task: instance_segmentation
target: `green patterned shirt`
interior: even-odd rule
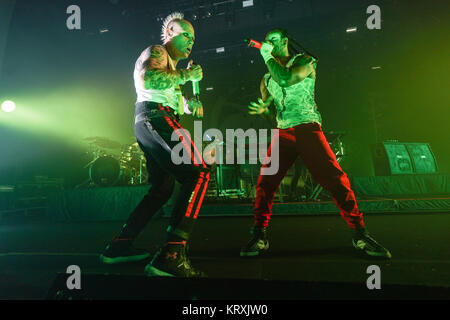
[[[265,84],[271,96],[273,97],[276,108],[276,113],[277,127],[280,129],[284,129],[291,128],[300,124],[311,123],[318,122],[321,126],[322,122],[322,119],[315,102],[314,90],[315,88],[315,79],[310,76],[306,78],[302,81],[288,87],[282,88],[271,76],[268,72],[264,77]],[[301,53],[293,57],[286,65],[287,68],[291,67],[294,61]]]

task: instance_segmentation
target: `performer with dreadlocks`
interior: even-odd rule
[[[240,256],[257,256],[269,248],[269,242],[267,236],[267,232],[274,195],[284,177],[299,155],[315,180],[330,192],[344,219],[352,231],[353,244],[355,248],[367,255],[390,258],[390,252],[374,240],[369,234],[365,227],[362,213],[359,211],[355,197],[346,174],[341,169],[325,137],[321,126],[322,120],[316,104],[314,94],[317,60],[309,54],[297,54],[289,42],[297,43],[282,29],[274,29],[268,33],[262,45],[260,52],[269,71],[263,78],[260,84],[260,89],[262,97],[258,99],[258,103],[251,102],[249,106],[249,114],[270,115],[270,107],[274,101],[276,112],[276,118],[278,130],[278,139],[274,139],[268,151],[270,157],[272,148],[276,150],[273,144],[278,141],[279,159],[279,171],[274,175],[260,175],[257,183],[254,210],[254,225],[251,230],[252,238],[241,250]]]
[[[153,45],[144,50],[136,62],[134,73],[134,79],[137,95],[137,102],[135,106],[135,123],[134,128],[137,141],[145,154],[151,186],[147,194],[131,214],[119,235],[114,238],[100,257],[103,262],[110,264],[147,259],[149,254],[132,246],[133,242],[156,212],[167,202],[173,192],[175,179],[182,185],[173,210],[167,233],[167,240],[144,270],[147,276],[155,276],[197,277],[205,275],[192,267],[187,256],[186,247],[199,212],[210,177],[209,169],[190,137],[179,124],[179,116],[185,113],[200,117],[204,116],[202,103],[194,99],[186,100],[181,94],[180,86],[189,81],[200,81],[204,75],[201,66],[190,63],[189,69],[175,69],[178,62],[189,57],[195,40],[194,27],[179,13],[173,13],[165,19],[162,29],[162,37],[163,45]],[[181,142],[184,146],[184,152],[190,152],[191,164],[174,164],[171,157],[172,148]],[[171,136],[178,135],[179,141],[172,141]]]

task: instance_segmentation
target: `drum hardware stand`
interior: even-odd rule
[[[77,189],[85,187],[90,187],[95,185],[90,174],[89,173],[89,177],[83,182],[75,187],[75,189]],[[98,149],[93,152],[94,156],[94,159],[84,166],[83,169],[86,169],[93,165],[100,157],[101,153]]]
[[[143,158],[141,155],[140,159],[139,172],[139,184],[142,184],[143,182]]]
[[[90,187],[94,185],[94,184],[90,176],[89,178],[85,180],[85,181],[80,184],[76,186],[75,185],[75,189],[77,189],[85,187]]]

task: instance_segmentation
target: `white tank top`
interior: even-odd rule
[[[178,108],[178,94],[182,93],[174,87],[162,90],[152,89],[145,89],[144,82],[141,77],[139,71],[135,69],[134,74],[134,81],[137,97],[137,102],[149,101],[164,104],[162,105],[168,106],[175,110],[179,109]],[[175,70],[172,60],[168,55],[169,67],[171,70]]]

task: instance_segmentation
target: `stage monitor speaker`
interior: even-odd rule
[[[414,172],[412,162],[410,156],[406,147],[404,143],[394,142],[385,142],[374,145],[372,153],[375,171],[375,175],[379,176],[383,176],[403,174],[413,174]]]
[[[388,141],[376,144],[372,148],[372,154],[375,172],[375,175],[380,176],[410,174],[437,173],[437,165],[433,154],[429,145],[425,143],[403,143],[395,141]]]
[[[406,146],[412,160],[413,165],[415,170],[415,173],[420,174],[428,174],[437,173],[438,170],[436,161],[434,155],[431,150],[431,147],[426,143],[405,143]]]

